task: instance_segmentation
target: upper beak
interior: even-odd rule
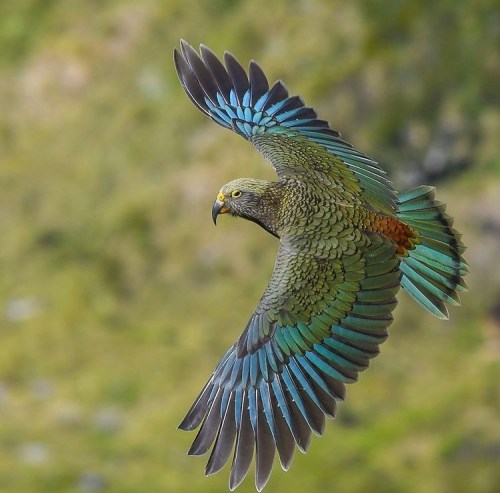
[[[218,199],[214,202],[212,209],[212,218],[215,225],[216,223],[217,217],[219,214],[223,214],[228,212],[228,209],[225,204],[225,202]]]

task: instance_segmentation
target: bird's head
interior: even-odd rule
[[[212,210],[212,217],[215,224],[218,216],[218,215],[228,213],[234,216],[243,217],[247,219],[254,220],[258,217],[262,197],[269,185],[267,181],[248,178],[239,178],[224,185],[220,190],[214,203]]]

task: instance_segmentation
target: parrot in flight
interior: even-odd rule
[[[459,305],[458,292],[467,289],[463,279],[469,268],[461,255],[465,248],[443,204],[435,199],[435,188],[423,185],[399,194],[378,164],[345,141],[298,96],[290,96],[282,80],[270,86],[261,66],[251,60],[247,73],[231,53],[225,51],[222,63],[208,47],[201,45],[199,53],[182,39],[179,49],[174,50],[174,64],[183,89],[196,107],[218,124],[232,130],[251,143],[274,168],[276,181],[240,177],[222,186],[213,205],[212,219],[224,213],[251,220],[279,239],[279,248],[271,279],[240,337],[225,354],[179,427],[187,431],[201,427],[188,453],[199,456],[212,448],[205,472],[207,476],[221,470],[233,452],[229,486],[232,491],[244,480],[255,455],[255,485],[260,492],[269,480],[276,451],[283,470],[289,469],[296,447],[304,453],[310,444],[311,434],[323,435],[326,417],[334,418],[338,402],[345,398],[345,384],[356,382],[358,372],[365,370],[387,337],[400,286],[422,307],[440,319],[448,319],[446,304]]]

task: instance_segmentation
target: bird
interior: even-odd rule
[[[211,210],[214,224],[220,215],[227,214],[252,221],[279,240],[279,247],[271,279],[241,335],[227,351],[178,428],[188,431],[200,428],[187,454],[200,456],[212,449],[205,470],[206,476],[220,471],[232,456],[229,484],[231,492],[244,480],[254,459],[256,491],[262,491],[270,477],[276,453],[282,468],[288,471],[296,449],[306,453],[313,435],[323,435],[326,419],[335,417],[338,404],[345,398],[345,385],[357,381],[358,373],[366,369],[387,337],[400,287],[428,312],[441,319],[448,319],[447,304],[459,305],[459,293],[468,289],[463,279],[469,269],[462,255],[465,247],[444,204],[435,199],[435,188],[422,185],[399,194],[379,164],[351,145],[298,96],[291,96],[281,79],[270,86],[262,68],[253,59],[246,70],[228,50],[221,60],[203,43],[198,52],[183,39],[174,51],[174,65],[181,84],[192,103],[213,121],[246,139],[270,163],[278,178],[272,181],[252,178],[237,178],[221,187]]]

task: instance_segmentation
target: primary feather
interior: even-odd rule
[[[218,472],[233,454],[229,488],[235,489],[247,474],[252,458],[256,457],[256,487],[260,491],[269,479],[276,450],[283,469],[288,470],[296,447],[306,452],[312,434],[323,434],[325,418],[335,416],[337,403],[345,397],[345,384],[355,382],[386,338],[400,285],[426,310],[443,319],[447,316],[445,303],[458,303],[457,292],[466,288],[462,278],[468,268],[461,255],[465,248],[431,187],[420,187],[399,196],[377,163],[352,147],[297,96],[291,97],[281,80],[270,87],[260,66],[252,60],[247,73],[232,55],[226,52],[223,63],[203,44],[199,53],[182,40],[180,51],[174,50],[174,61],[180,81],[193,103],[212,120],[244,137],[271,163],[279,180],[237,179],[221,187],[212,215],[227,212],[253,221],[281,240],[272,278],[241,336],[228,351],[179,427],[187,431],[201,427],[189,453],[197,456],[212,449],[205,474]]]

